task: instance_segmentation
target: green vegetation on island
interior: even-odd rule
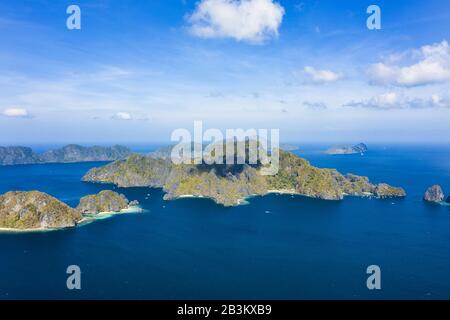
[[[122,194],[119,194],[115,192],[108,190],[104,190],[99,193],[95,195],[89,195],[81,198],[79,205],[75,209],[83,214],[89,214],[94,215],[102,213],[119,212],[123,210],[127,209],[131,206],[134,206],[138,204],[136,200],[131,202]]]
[[[74,227],[90,218],[86,215],[97,215],[101,213],[118,213],[133,206],[137,205],[136,201],[129,202],[124,196],[112,191],[107,190],[95,195],[86,196],[82,198],[78,207],[74,209],[57,199],[45,193],[37,191],[21,192],[9,192],[0,196],[0,230],[38,230],[57,229]]]
[[[260,175],[262,165],[238,164],[175,164],[169,159],[134,154],[122,161],[117,161],[99,168],[92,168],[83,178],[83,182],[110,183],[123,187],[161,187],[165,192],[165,200],[174,199],[187,196],[196,197],[205,197],[225,206],[233,206],[241,203],[248,197],[275,192],[286,192],[316,198],[330,200],[341,200],[345,196],[373,196],[378,198],[403,197],[407,194],[402,188],[392,187],[386,184],[371,184],[368,178],[350,174],[343,175],[333,169],[323,169],[312,166],[308,161],[292,153],[280,150],[280,164],[278,174],[271,176]]]
[[[83,218],[80,212],[70,207],[64,203],[49,195],[38,191],[31,191],[29,192],[9,192],[0,196],[0,228],[21,229],[41,229],[64,228],[76,226],[79,221]]]

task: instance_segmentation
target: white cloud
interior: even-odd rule
[[[353,101],[343,106],[350,107],[369,108],[382,110],[403,109],[420,109],[429,108],[450,107],[450,100],[442,98],[437,95],[432,95],[428,97],[409,97],[399,93],[393,92],[389,92],[372,97],[369,99],[358,101]]]
[[[202,0],[197,5],[195,11],[186,19],[190,24],[190,31],[193,35],[204,38],[232,38],[238,41],[244,41],[252,43],[260,43],[273,37],[277,37],[279,26],[280,26],[285,12],[283,7],[278,3],[271,0]]]
[[[29,114],[27,110],[22,108],[10,108],[3,110],[2,115],[4,116],[11,117],[24,118],[29,117]]]
[[[118,112],[112,116],[112,119],[117,120],[128,121],[132,120],[137,121],[147,121],[150,119],[149,118],[146,114],[142,113],[132,113],[134,114],[127,112]]]
[[[386,63],[381,62],[370,66],[368,72],[370,78],[374,83],[386,84],[409,87],[445,82],[450,80],[450,51],[448,41],[441,41],[443,42],[421,47],[419,50],[413,50],[408,53],[390,55],[391,56]],[[412,56],[414,61],[408,65],[395,65],[396,62],[400,63],[409,56]]]
[[[118,120],[132,120],[133,118],[131,114],[126,112],[117,112],[113,117],[113,119]]]
[[[313,82],[317,83],[321,83],[334,82],[340,79],[342,76],[339,74],[329,70],[318,70],[313,67],[309,66],[304,67],[304,72],[310,77]]]

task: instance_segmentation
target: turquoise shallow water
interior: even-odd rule
[[[94,222],[78,228],[53,232],[22,234],[0,234],[0,299],[27,298],[139,298],[160,299],[164,298],[197,299],[227,298],[266,299],[364,298],[375,299],[400,298],[413,299],[450,298],[450,207],[425,204],[421,199],[426,187],[439,183],[450,193],[450,148],[446,146],[374,146],[365,156],[327,156],[317,151],[322,148],[310,146],[297,152],[315,165],[368,176],[375,182],[384,182],[405,187],[409,196],[402,200],[383,200],[348,198],[340,202],[330,202],[299,197],[271,195],[251,199],[248,205],[232,208],[223,208],[206,199],[183,199],[169,202],[162,200],[162,190],[143,188],[118,189],[132,200],[136,198],[147,211],[140,214],[126,214]],[[0,167],[0,192],[39,189],[75,206],[81,196],[114,187],[81,183],[80,178],[88,169],[102,163],[81,163]],[[382,274],[382,290],[370,292],[366,287],[366,267],[372,264],[380,265]],[[66,290],[66,267],[73,264],[79,265],[82,271],[82,289],[77,291]]]

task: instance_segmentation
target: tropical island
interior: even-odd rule
[[[217,203],[226,206],[234,206],[244,203],[247,198],[272,193],[286,193],[328,200],[341,200],[346,196],[372,197],[381,198],[405,197],[406,193],[403,188],[393,187],[385,183],[375,184],[371,183],[368,178],[350,174],[344,175],[333,169],[325,169],[314,167],[306,160],[290,152],[279,150],[279,172],[272,176],[261,175],[262,164],[219,164],[174,164],[168,157],[158,156],[133,154],[125,160],[116,161],[101,167],[91,169],[83,178],[85,182],[114,184],[120,187],[147,187],[162,188],[165,193],[164,199],[169,200],[186,197],[199,197],[211,199]]]
[[[109,190],[105,190],[95,195],[89,195],[80,199],[80,203],[76,208],[72,208],[61,201],[45,193],[37,191],[21,192],[9,192],[0,196],[0,231],[25,231],[52,230],[75,227],[106,215],[110,215],[139,210],[137,201],[129,201],[125,196]]]
[[[49,163],[68,163],[77,162],[100,161],[112,161],[126,158],[127,156],[131,154],[131,150],[123,146],[117,145],[110,147],[97,146],[87,147],[72,144],[63,147],[59,149],[51,150],[42,153],[38,153],[27,147],[18,146],[4,147],[0,147],[0,165],[36,164]]]
[[[100,167],[89,170],[82,179],[84,182],[114,184],[120,187],[146,187],[161,188],[165,191],[164,200],[170,200],[187,197],[208,198],[224,206],[235,206],[245,203],[247,198],[274,193],[283,193],[327,200],[341,200],[346,196],[385,198],[405,197],[406,193],[403,188],[394,187],[384,183],[374,184],[366,177],[349,174],[344,175],[333,169],[315,167],[306,160],[288,151],[279,150],[279,171],[274,175],[262,175],[264,165],[260,162],[249,164],[250,150],[246,144],[244,164],[213,164],[199,163],[175,164],[169,156],[172,147],[164,148],[162,152],[150,155],[132,154],[125,159],[115,161]],[[107,215],[139,210],[137,201],[129,201],[125,196],[109,190],[105,190],[95,195],[89,195],[81,198],[78,206],[74,208],[47,194],[39,191],[19,192],[9,192],[0,196],[0,231],[24,231],[49,230],[74,227]],[[429,192],[429,199],[438,199],[442,201],[443,193],[435,188]],[[58,150],[49,154],[59,154]],[[73,158],[61,158],[57,159],[75,159]],[[224,148],[230,147],[229,143]]]
[[[330,155],[343,155],[358,154],[362,154],[368,151],[368,147],[363,143],[362,143],[352,146],[347,146],[333,147],[327,150],[326,153]]]

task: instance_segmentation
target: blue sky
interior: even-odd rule
[[[301,0],[252,0],[242,1],[220,0],[127,0],[80,1],[44,0],[38,1],[6,0],[0,3],[0,144],[126,142],[145,143],[169,140],[171,132],[177,128],[193,129],[193,120],[202,120],[206,128],[278,128],[283,141],[357,142],[361,141],[412,142],[450,142],[450,136],[450,5],[449,1]],[[375,3],[381,8],[382,30],[370,30],[366,27],[367,7]],[[68,30],[66,9],[71,3],[81,7],[81,30]]]

